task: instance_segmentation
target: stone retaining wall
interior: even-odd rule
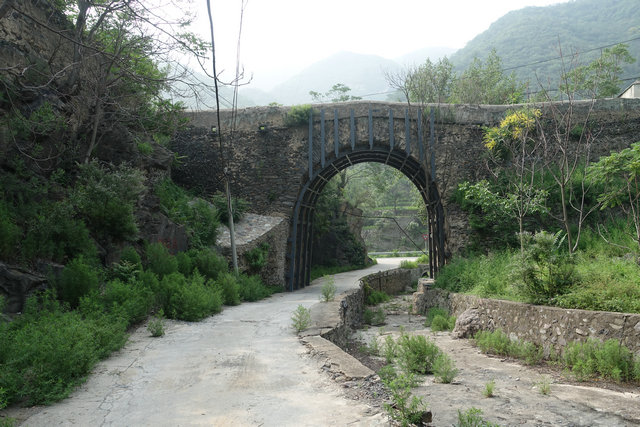
[[[397,294],[405,290],[407,286],[411,285],[413,278],[421,271],[418,269],[404,269],[399,268],[391,270],[383,271],[365,276],[361,278],[359,288],[342,294],[337,299],[336,307],[339,307],[339,320],[332,326],[322,331],[320,335],[324,338],[332,342],[342,348],[346,346],[351,331],[359,326],[362,322],[365,303],[365,286],[367,285],[376,290],[384,291],[389,294]],[[312,315],[315,308],[318,310],[327,305],[327,303],[320,303],[312,308]],[[327,325],[316,325],[319,327]]]
[[[285,272],[287,241],[289,226],[287,218],[283,218],[277,225],[258,237],[246,243],[237,245],[238,266],[240,271],[251,273],[245,254],[264,243],[269,244],[267,264],[258,272],[264,284],[272,286],[285,285]],[[231,263],[232,262],[231,247],[226,245],[219,245],[221,254]]]
[[[374,290],[383,291],[390,295],[395,295],[404,291],[412,282],[416,275],[413,271],[419,271],[416,269],[406,269],[398,268],[391,270],[383,271],[366,276],[360,279],[361,288],[367,286]]]
[[[443,290],[430,288],[421,283],[414,295],[414,311],[424,314],[429,307],[447,307],[452,315],[458,316],[467,309],[474,308],[479,311],[483,328],[489,330],[501,329],[513,339],[529,341],[542,346],[548,355],[551,348],[562,350],[569,341],[585,341],[589,338],[596,338],[601,340],[616,339],[636,353],[640,355],[640,315],[623,313],[592,311],[533,305],[509,301],[479,298],[475,296],[452,293]]]

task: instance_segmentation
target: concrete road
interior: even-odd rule
[[[310,426],[387,425],[387,418],[380,414],[371,417],[368,405],[344,397],[338,385],[319,369],[321,362],[310,357],[291,327],[291,314],[299,303],[308,307],[319,301],[321,284],[320,280],[300,291],[278,294],[264,301],[226,308],[222,313],[198,323],[167,321],[165,337],[152,339],[144,326],[135,331],[124,348],[99,364],[87,381],[66,400],[40,410],[26,419],[23,426],[183,426],[196,425],[219,426]],[[357,286],[358,279],[366,274],[397,267],[400,258],[387,258],[367,269],[335,275],[338,293]]]

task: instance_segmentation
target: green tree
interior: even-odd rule
[[[501,174],[505,182],[502,194],[495,194],[490,191],[486,183],[481,182],[471,186],[463,187],[465,198],[478,202],[483,210],[502,209],[510,216],[518,221],[521,253],[524,254],[524,218],[530,214],[546,212],[545,203],[548,192],[536,185],[536,175],[542,167],[541,160],[537,153],[541,149],[542,141],[533,135],[536,129],[536,121],[541,115],[541,111],[534,109],[523,109],[509,113],[497,127],[485,128],[483,139],[488,150],[490,170],[498,178]],[[499,202],[493,208],[488,204]]]
[[[389,72],[385,73],[385,77],[390,86],[401,91],[409,103],[413,102],[421,104],[430,103],[443,103],[447,102],[451,94],[452,85],[455,80],[456,76],[453,70],[453,65],[446,56],[434,63],[429,58],[423,64],[395,72]]]
[[[640,248],[640,142],[636,142],[626,149],[613,153],[606,157],[602,157],[599,161],[588,168],[588,177],[592,180],[603,185],[603,192],[597,197],[603,208],[620,208],[633,222],[636,232],[634,238]]]
[[[38,70],[38,79],[55,92],[61,101],[53,113],[64,113],[67,125],[64,134],[51,139],[65,141],[66,145],[58,149],[58,156],[73,154],[86,164],[107,132],[111,131],[117,125],[126,127],[140,138],[149,141],[166,141],[178,124],[182,122],[180,115],[181,105],[165,100],[166,93],[171,91],[171,83],[177,80],[185,81],[192,73],[174,58],[177,52],[193,56],[202,61],[209,46],[184,28],[192,22],[188,10],[178,16],[169,16],[165,9],[150,7],[144,0],[57,0],[55,4],[68,18],[71,29],[57,30],[47,26],[47,30],[59,34],[60,50],[72,43],[73,59],[70,64],[60,65],[53,63]],[[53,154],[38,156],[26,152],[34,160],[56,158]],[[38,125],[37,121],[30,120],[32,128]],[[29,86],[34,86],[34,82],[22,81]]]
[[[627,44],[619,44],[612,47],[604,49],[599,57],[588,64],[576,67],[563,75],[562,78],[561,90],[568,95],[575,93],[584,98],[603,98],[615,96],[619,94],[622,81],[620,77],[623,71],[622,67],[622,63],[631,64],[635,62],[635,58],[630,55]]]
[[[331,88],[331,89],[324,93],[320,93],[315,91],[308,91],[314,102],[331,102],[335,103],[340,102],[345,102],[354,100],[358,100],[363,99],[358,96],[350,95],[351,88],[343,83],[335,83]]]
[[[485,61],[475,57],[469,66],[455,81],[452,88],[451,102],[465,104],[512,104],[522,102],[525,86],[516,80],[515,74],[505,75],[502,65],[502,61],[493,48]]]

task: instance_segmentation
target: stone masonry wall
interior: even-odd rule
[[[272,286],[285,284],[286,243],[289,230],[287,219],[282,219],[279,223],[270,230],[259,237],[245,244],[237,245],[238,263],[239,271],[250,271],[245,255],[249,251],[265,243],[269,244],[267,264],[260,270],[259,274],[264,284]],[[221,253],[231,264],[231,250],[230,246],[224,246],[220,248]]]
[[[452,315],[458,316],[467,309],[474,308],[480,312],[481,320],[484,329],[491,330],[500,329],[514,339],[529,341],[542,346],[548,355],[551,349],[561,350],[571,341],[586,341],[589,337],[603,340],[616,339],[640,356],[640,314],[635,314],[567,309],[555,307],[541,306],[508,301],[479,298],[475,296],[452,293],[443,290],[427,288],[420,283],[418,290],[414,295],[414,310],[419,313],[424,313],[431,307],[447,307]]]
[[[389,270],[371,274],[361,278],[359,288],[352,291],[346,292],[340,296],[331,308],[339,310],[339,316],[340,320],[330,328],[321,334],[322,337],[343,348],[345,347],[351,331],[361,325],[363,317],[365,302],[365,286],[368,285],[374,289],[384,291],[390,294],[396,294],[405,290],[407,286],[411,285],[416,270],[403,269],[397,268],[398,269]],[[319,308],[323,307],[328,303],[322,303],[316,306]]]
[[[278,214],[290,217],[297,197],[308,178],[308,125],[288,127],[283,123],[289,107],[255,107],[238,110],[235,137],[223,133],[234,193],[250,201],[253,212],[264,214]],[[454,203],[450,203],[452,193],[461,181],[484,179],[488,173],[482,160],[485,149],[482,140],[482,127],[498,124],[507,111],[519,106],[457,105],[440,105],[436,116],[434,153],[436,161],[435,177],[445,210],[445,223],[449,251],[454,254],[467,243],[470,230],[466,214]],[[333,109],[338,112],[340,153],[351,151],[349,136],[349,111],[354,108],[356,149],[368,149],[368,108],[372,108],[374,145],[377,149],[388,147],[389,109],[394,111],[396,148],[404,149],[404,112],[407,104],[358,101],[338,104],[314,105],[315,110],[326,109],[326,161],[330,162],[333,155]],[[171,147],[183,158],[183,166],[172,171],[174,179],[184,185],[191,187],[200,187],[207,192],[222,191],[221,166],[217,144],[210,130],[215,121],[214,112],[189,112],[190,129],[175,137]],[[590,116],[589,124],[598,137],[592,148],[592,159],[626,147],[640,139],[640,99],[616,99],[597,100]],[[590,103],[578,101],[573,106],[576,122],[589,111]],[[319,166],[319,125],[316,121],[314,133],[314,172]],[[223,127],[228,129],[231,111],[221,111]],[[566,108],[569,104],[560,104],[559,108]],[[425,145],[428,157],[428,136]],[[413,145],[417,138],[414,132]],[[547,126],[553,125],[547,120]]]

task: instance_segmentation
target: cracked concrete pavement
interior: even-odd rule
[[[153,339],[143,325],[134,331],[125,347],[97,365],[87,381],[63,401],[50,406],[26,409],[23,413],[7,414],[22,420],[24,426],[185,426],[189,425],[252,426],[388,425],[387,417],[365,403],[348,399],[340,387],[321,371],[322,361],[311,356],[292,330],[290,316],[299,303],[308,308],[319,301],[320,286],[317,280],[314,285],[292,293],[277,294],[266,300],[225,308],[223,312],[198,323],[167,321],[165,337]],[[396,267],[401,259],[388,258],[367,269],[338,274],[334,277],[338,294],[358,286],[358,279],[367,274]]]

